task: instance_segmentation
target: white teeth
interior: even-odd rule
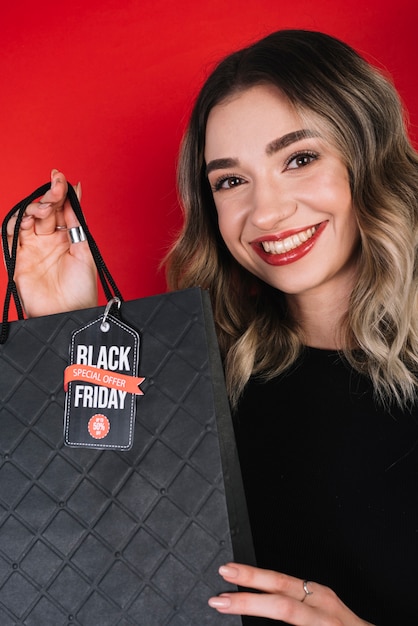
[[[276,241],[266,241],[261,244],[265,252],[273,254],[281,254],[289,251],[296,248],[309,239],[313,236],[317,229],[313,227],[306,230],[290,236],[282,240]]]

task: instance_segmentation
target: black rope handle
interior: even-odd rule
[[[20,227],[24,214],[28,205],[44,195],[51,187],[51,182],[43,185],[13,207],[7,214],[2,223],[2,240],[3,252],[8,279],[4,303],[0,334],[0,344],[5,343],[9,330],[9,311],[12,296],[15,303],[18,319],[24,319],[24,313],[14,278]],[[99,279],[108,302],[115,297],[123,302],[123,297],[110,272],[88,227],[75,190],[72,185],[68,182],[68,198],[79,223],[84,232],[98,272]],[[9,250],[7,231],[7,225],[12,217],[16,217],[16,223],[14,229],[11,249]]]

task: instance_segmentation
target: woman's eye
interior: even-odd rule
[[[304,167],[310,164],[310,163],[318,158],[318,154],[311,152],[303,152],[292,156],[286,163],[286,169],[296,169]]]
[[[241,177],[237,176],[224,176],[215,181],[215,182],[212,186],[213,191],[218,191],[224,189],[231,189],[236,187],[246,182]]]

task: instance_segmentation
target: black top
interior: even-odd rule
[[[308,348],[304,356],[292,372],[266,383],[250,381],[242,399],[236,421],[236,434],[258,565],[328,585],[358,616],[379,626],[418,626],[418,406],[410,413],[403,413],[398,409],[386,412],[374,404],[369,383],[350,369],[334,352]],[[259,618],[245,623],[265,624],[271,621]]]

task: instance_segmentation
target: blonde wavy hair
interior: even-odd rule
[[[323,33],[298,30],[281,30],[223,59],[208,78],[197,99],[181,147],[178,170],[179,195],[184,214],[183,227],[165,259],[168,285],[173,290],[199,285],[210,293],[231,404],[234,408],[250,376],[255,375],[268,379],[286,371],[296,360],[304,347],[301,330],[288,311],[284,294],[258,279],[238,264],[226,248],[219,231],[215,206],[207,177],[204,157],[206,122],[212,108],[233,94],[260,84],[269,84],[277,86],[301,115],[314,115],[326,126],[348,169],[352,196],[360,231],[358,277],[341,330],[345,357],[354,368],[371,379],[377,400],[387,407],[394,403],[405,408],[416,398],[418,363],[417,268],[418,212],[418,156],[408,139],[405,113],[392,82],[345,43]]]

